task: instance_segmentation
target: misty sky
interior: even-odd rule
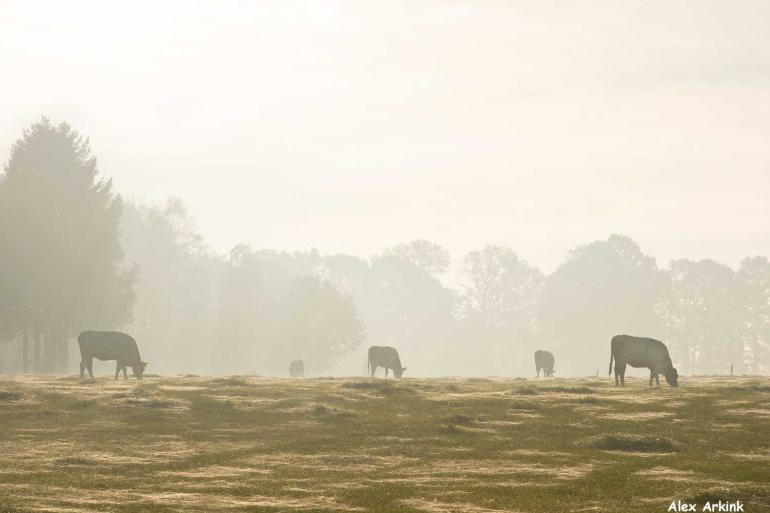
[[[507,245],[549,272],[573,246],[619,232],[633,237],[664,266],[671,257],[714,258],[734,266],[743,256],[770,252],[770,2],[657,2],[479,1],[457,2],[231,2],[41,2],[0,2],[0,156],[5,162],[12,142],[42,115],[69,122],[90,138],[101,169],[128,198],[154,200],[177,195],[190,206],[206,239],[223,252],[239,241],[262,247],[372,254],[388,244],[423,237],[447,246],[456,257],[489,243]]]

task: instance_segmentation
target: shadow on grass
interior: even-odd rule
[[[412,393],[416,393],[413,389],[409,387],[401,385],[397,385],[390,381],[356,381],[342,384],[342,388],[360,390],[369,390],[382,395]]]
[[[584,386],[573,387],[555,386],[551,386],[547,387],[542,387],[538,390],[545,392],[556,392],[576,394],[590,394],[594,393],[594,389]]]

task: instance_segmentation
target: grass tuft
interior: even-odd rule
[[[250,384],[246,379],[239,377],[229,377],[225,378],[220,378],[212,380],[211,383],[219,385],[228,386],[249,386]]]
[[[85,409],[90,408],[96,405],[97,403],[95,400],[91,399],[78,399],[80,400],[76,400],[73,404],[73,409]]]
[[[152,409],[172,409],[177,405],[173,401],[157,398],[153,398],[146,400],[128,400],[127,402],[130,404],[136,405],[143,408]]]
[[[520,401],[514,401],[511,406],[511,409],[515,410],[531,412],[540,411],[541,408],[536,404],[530,402]]]
[[[21,393],[13,391],[6,391],[0,390],[0,401],[16,401],[20,400],[24,397]]]
[[[467,415],[462,414],[458,414],[447,418],[445,420],[448,424],[452,425],[469,426],[475,424],[475,420]]]
[[[316,404],[311,407],[310,412],[316,415],[328,415],[332,413],[332,409],[322,404]]]
[[[612,451],[641,452],[657,453],[658,452],[676,452],[677,448],[673,441],[667,438],[635,435],[612,434],[614,435],[602,435],[590,438],[582,442],[587,446],[596,449]]]

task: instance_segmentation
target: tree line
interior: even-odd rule
[[[367,345],[396,345],[416,375],[525,375],[533,373],[532,352],[541,347],[556,353],[557,375],[602,373],[609,360],[609,339],[619,333],[651,336],[666,341],[681,373],[726,373],[731,364],[738,373],[766,373],[770,354],[770,263],[763,255],[746,258],[737,270],[712,260],[675,260],[663,269],[632,240],[619,234],[574,248],[556,270],[547,275],[519,257],[512,247],[488,246],[463,256],[457,272],[450,273],[450,252],[430,241],[418,240],[395,245],[368,259],[350,255],[321,255],[316,251],[284,252],[239,245],[223,256],[208,247],[182,202],[174,199],[160,206],[125,202],[99,173],[87,139],[69,126],[44,119],[28,128],[13,146],[0,179],[0,335],[7,369],[25,372],[68,372],[73,368],[74,338],[83,329],[122,329],[135,335],[155,372],[208,372],[285,374],[289,360],[304,359],[308,373],[324,373],[336,368],[365,369],[364,350]]]

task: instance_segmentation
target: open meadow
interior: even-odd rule
[[[67,511],[122,512],[226,511],[549,512],[571,511],[664,512],[673,500],[739,499],[748,511],[770,511],[770,381],[766,378],[681,378],[681,388],[648,388],[646,380],[631,379],[623,390],[604,379],[365,379],[274,379],[243,377],[148,377],[142,381],[61,377],[19,376],[0,380],[0,512]]]

